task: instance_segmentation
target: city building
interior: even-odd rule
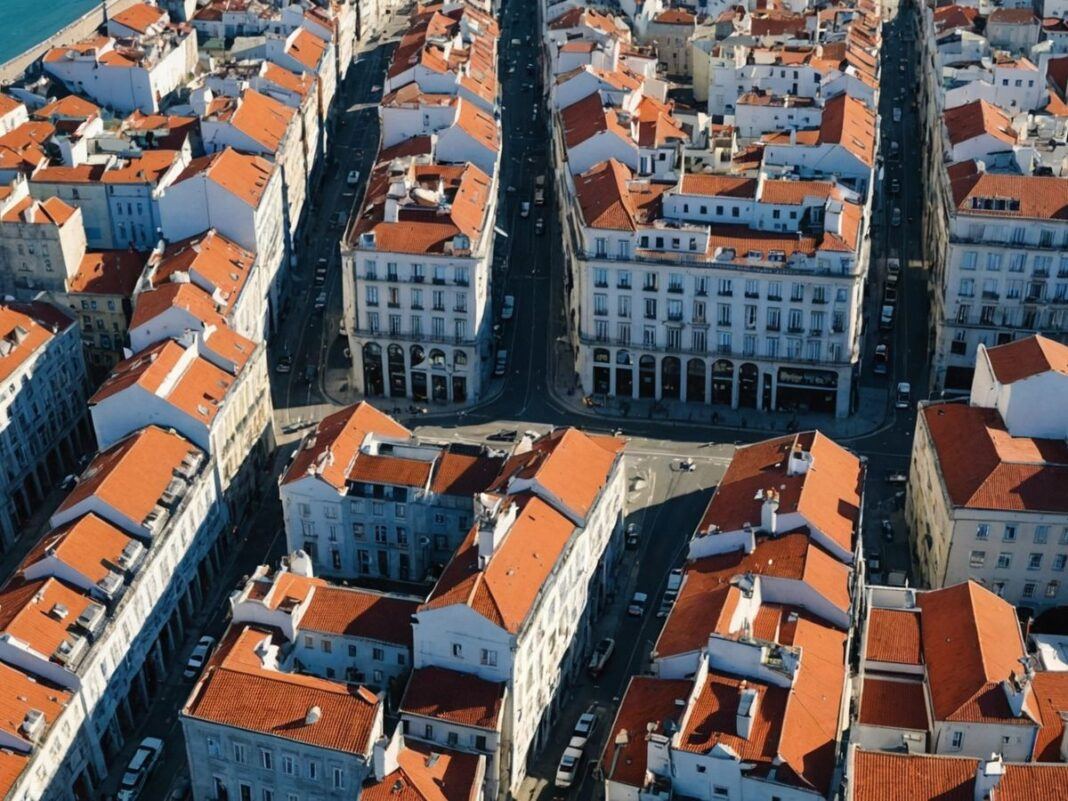
[[[1065,416],[1061,402],[1068,378],[1068,346],[1037,336],[994,347],[979,346],[970,402],[921,402],[916,426],[905,511],[918,573],[927,586],[943,588],[972,578],[1016,605],[1035,611],[1062,604],[1063,573],[1068,565],[1068,498],[1062,490],[1068,478]]]
[[[498,687],[480,687],[478,697],[498,698],[504,709],[499,735],[500,751],[489,760],[499,767],[499,793],[514,794],[525,776],[529,758],[544,746],[555,730],[568,688],[583,671],[591,647],[591,626],[616,575],[615,566],[621,552],[624,509],[624,442],[614,437],[587,435],[574,429],[558,429],[531,442],[525,437],[505,462],[493,484],[476,498],[475,523],[413,620],[414,680],[427,667],[469,675]],[[437,723],[427,723],[425,729],[409,724],[407,737],[435,740]],[[480,715],[475,728],[484,730],[496,727],[491,716]],[[411,695],[406,695],[404,716],[418,707]],[[442,700],[444,716],[449,721],[448,702]]]
[[[136,109],[146,114],[158,113],[162,102],[181,87],[194,70],[198,56],[196,31],[186,26],[175,24],[151,29],[145,34],[127,38],[116,38],[112,35],[92,37],[75,44],[51,49],[43,57],[42,65],[45,72],[61,81],[72,93],[84,95],[100,105],[121,113],[129,113]]]
[[[478,447],[419,442],[411,432],[364,401],[325,417],[306,437],[279,482],[289,551],[302,550],[309,555],[316,574],[338,579],[385,578],[421,582],[447,562],[468,533],[474,520],[475,496],[493,483],[503,460]]]
[[[81,208],[69,205],[58,197],[35,199],[28,194],[26,181],[16,180],[12,194],[0,201],[0,283],[4,292],[9,294],[29,290],[46,290],[65,291],[69,283],[80,268],[87,244]]]
[[[0,552],[7,551],[22,534],[21,527],[92,442],[85,412],[87,380],[79,328],[74,320],[47,304],[36,302],[27,304],[7,303],[0,306],[0,417],[4,422],[0,442],[5,468],[0,477]]]
[[[0,752],[6,770],[0,774],[0,791],[5,798],[73,800],[97,795],[114,759],[165,680],[165,663],[173,658],[220,565],[220,538],[227,519],[204,453],[179,435],[149,426],[97,455],[50,519],[52,528],[0,589],[0,663],[4,665],[3,703],[6,710],[28,702],[40,713],[25,712],[25,738]],[[21,693],[32,684],[51,690],[52,703],[37,707],[39,692]]]

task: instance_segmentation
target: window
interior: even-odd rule
[[[310,760],[307,764],[307,777],[312,780],[318,780],[318,763]]]
[[[210,757],[220,757],[220,748],[218,740],[213,737],[207,737],[206,742],[207,752]]]
[[[1063,572],[1068,561],[1068,555],[1062,554],[1058,554],[1054,556],[1052,567],[1053,571]]]
[[[1059,591],[1059,582],[1055,580],[1047,583],[1046,588],[1044,593],[1046,598],[1055,598]]]
[[[720,798],[729,798],[729,791],[726,787],[717,785],[713,785],[713,797]]]
[[[325,653],[332,653],[332,641],[324,638],[321,643],[321,650]]]
[[[497,654],[496,650],[488,649],[481,649],[480,660],[480,664],[487,666],[497,666]]]
[[[989,525],[985,523],[977,524],[976,535],[976,539],[983,541],[987,540],[989,535]]]
[[[1006,524],[1003,535],[1003,540],[1007,542],[1015,542],[1017,535],[1017,526],[1014,524]]]
[[[1025,582],[1022,594],[1022,597],[1026,598],[1030,598],[1034,597],[1035,591],[1037,587],[1035,582]]]
[[[247,761],[247,754],[246,747],[242,744],[238,743],[234,743],[233,746],[234,761],[240,764],[245,764]]]
[[[1042,559],[1042,553],[1030,553],[1028,561],[1028,570],[1037,570],[1041,569]]]
[[[384,649],[378,647],[374,647],[372,653],[372,657],[374,661],[384,661],[385,656]]]
[[[477,750],[482,751],[487,751],[487,743],[485,735],[475,735],[475,746]]]
[[[1035,527],[1034,536],[1034,544],[1046,544],[1048,540],[1049,529],[1049,525],[1040,525]]]
[[[295,761],[293,756],[289,755],[283,755],[282,760],[282,770],[285,775],[295,775]]]
[[[264,769],[273,770],[273,753],[270,751],[261,749],[260,753],[261,755],[261,765]]]
[[[426,724],[424,730],[424,735],[425,739],[432,740],[433,738],[433,726],[430,724]]]
[[[997,569],[1007,569],[1011,567],[1012,559],[1012,554],[1007,552],[1001,552],[998,557],[997,564]]]
[[[462,644],[458,643],[452,643],[452,655],[458,658],[462,658]]]
[[[274,794],[272,789],[266,788],[261,788],[261,801],[274,801]]]
[[[447,733],[447,744],[452,747],[457,746],[459,737],[457,732],[452,731]]]
[[[979,550],[971,550],[969,563],[971,568],[975,569],[979,569],[983,567],[985,563],[985,558],[986,554],[985,551]]]
[[[344,780],[344,770],[338,767],[334,767],[332,772],[333,778],[333,789],[344,789],[345,785]]]
[[[959,731],[954,731],[951,736],[951,747],[958,750],[962,747],[964,736],[963,732]]]

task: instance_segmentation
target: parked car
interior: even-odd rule
[[[77,482],[77,476],[74,474],[67,474],[62,480],[59,485],[61,490],[68,491],[74,488]]]
[[[575,726],[571,742],[572,744],[581,743],[578,747],[585,747],[597,727],[599,716],[596,711],[595,706],[591,705],[579,718]]]
[[[879,326],[880,330],[888,330],[893,327],[894,315],[894,306],[888,305],[882,305]]]
[[[636,591],[633,595],[627,610],[628,615],[636,617],[640,617],[644,615],[646,606],[648,601],[648,594]]]
[[[669,573],[666,590],[676,592],[681,588],[683,573],[682,568],[675,568]]]
[[[893,178],[890,183],[890,192],[893,194],[898,194],[901,188],[899,179]]]
[[[897,291],[894,285],[888,283],[884,288],[884,292],[883,301],[884,305],[896,305],[897,297]]]
[[[514,316],[515,308],[515,296],[508,294],[503,297],[501,312],[501,320],[510,320]]]
[[[317,296],[314,303],[314,307],[315,311],[321,312],[325,309],[327,301],[327,296],[325,291],[321,291]]]
[[[497,350],[493,374],[494,377],[501,377],[505,375],[507,365],[508,353],[505,349]]]
[[[667,591],[662,598],[660,606],[657,612],[657,618],[665,618],[670,612],[677,597],[677,592]]]
[[[888,258],[887,263],[886,280],[887,284],[896,285],[900,276],[900,261],[896,258]]]
[[[347,185],[354,186],[358,184],[360,177],[360,172],[357,170],[353,170],[348,173],[346,181]]]
[[[545,175],[538,175],[535,180],[535,192],[534,201],[536,206],[540,206],[544,205],[545,199]]]
[[[283,374],[291,372],[292,362],[292,358],[286,354],[280,358],[276,365],[275,370],[278,374]]]
[[[183,672],[183,677],[189,679],[195,677],[203,667],[215,645],[216,641],[213,637],[205,635],[199,639],[188,660],[186,667]]]
[[[339,211],[334,214],[333,219],[333,225],[339,227],[343,227],[347,220],[347,213],[343,211]]]
[[[596,676],[600,674],[614,651],[615,645],[614,639],[610,638],[602,638],[598,643],[590,657],[588,664],[588,670],[592,676]]]
[[[876,346],[873,359],[873,373],[883,375],[888,372],[889,364],[889,350],[887,344],[883,343]]]
[[[902,382],[897,385],[897,392],[895,400],[895,408],[902,409],[908,408],[911,404],[910,395],[911,397],[911,385],[907,382]]]
[[[535,226],[535,233],[539,235],[544,232],[544,222],[543,218],[539,217],[536,221]]]
[[[902,217],[901,210],[897,207],[892,208],[891,221],[891,225],[895,227],[900,226]]]
[[[640,543],[640,527],[635,523],[631,523],[627,525],[625,532],[625,548],[628,550],[634,550],[638,548]]]
[[[900,146],[897,141],[890,141],[890,158],[895,159],[899,156]]]
[[[520,215],[523,219],[529,217],[531,207],[531,203],[527,201],[523,201],[521,204]]]
[[[570,788],[578,775],[580,765],[583,758],[583,752],[580,748],[569,746],[564,752],[561,758],[555,778],[555,786],[561,788]]]
[[[902,117],[902,112],[900,107],[893,107],[892,113],[893,121],[896,123],[900,122]]]
[[[159,758],[164,746],[162,740],[151,737],[143,739],[131,759],[121,780],[120,787],[117,797],[117,801],[133,801],[138,798],[147,779]]]
[[[888,542],[892,542],[894,537],[894,530],[891,521],[885,518],[881,522],[881,528],[884,539]]]
[[[908,473],[901,471],[888,471],[885,477],[885,481],[890,484],[906,484],[908,481]]]

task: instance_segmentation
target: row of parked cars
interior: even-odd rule
[[[585,750],[598,726],[599,714],[592,704],[578,719],[567,747],[560,760],[554,782],[556,787],[566,789],[575,784],[586,757]]]

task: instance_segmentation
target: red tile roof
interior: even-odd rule
[[[962,28],[968,30],[974,30],[976,21],[979,16],[978,9],[955,4],[936,8],[933,12],[933,18],[936,30],[940,33],[950,29]]]
[[[87,120],[99,116],[101,111],[100,107],[88,100],[76,95],[69,95],[51,102],[33,112],[32,117],[39,120],[47,120],[53,123],[60,119],[66,119]]]
[[[651,733],[671,736],[664,724],[670,721],[676,726],[681,716],[681,709],[675,702],[688,699],[693,682],[686,680],[666,680],[634,675],[630,680],[605,743],[601,763],[604,767],[606,779],[631,786],[644,787],[647,764],[647,751],[646,732],[650,732],[649,724],[653,724]],[[620,733],[626,730],[628,743],[617,750],[616,741]]]
[[[432,470],[432,462],[425,460],[404,458],[392,455],[384,456],[367,453],[359,453],[349,470],[347,480],[354,482],[361,482],[411,487],[419,489],[426,487]]]
[[[1041,724],[1031,757],[1036,762],[1061,762],[1060,750],[1063,740],[1065,728],[1063,714],[1068,713],[1068,672],[1060,671],[1040,671],[1035,673],[1032,682],[1032,689]]]
[[[151,273],[151,286],[158,288],[168,282],[182,283],[189,280],[213,296],[213,300],[221,299],[221,311],[229,311],[234,307],[249,279],[256,261],[256,254],[242,247],[214,229],[209,230],[186,239],[169,243],[164,249]]]
[[[1015,25],[1022,24],[1038,24],[1039,20],[1030,8],[996,8],[989,16],[987,20],[987,24],[1011,24]]]
[[[17,573],[0,588],[0,634],[8,635],[24,643],[46,659],[50,659],[60,645],[74,630],[76,620],[92,602],[88,595],[55,578],[46,578],[28,581]],[[66,612],[62,617],[56,612],[57,606],[61,609],[65,608]]]
[[[115,295],[127,299],[131,298],[147,259],[147,255],[141,252],[126,249],[105,251],[88,251],[82,258],[78,270],[70,280],[68,291],[74,293],[85,293]]]
[[[54,335],[43,319],[39,319],[28,309],[6,303],[0,306],[0,340],[8,344],[4,351],[0,351],[0,380],[6,380],[33,357],[43,351],[53,339]]]
[[[683,175],[678,190],[680,194],[751,199],[756,199],[758,181],[753,178],[711,174],[689,173]]]
[[[410,740],[406,742],[397,755],[397,768],[377,782],[370,778],[360,791],[362,801],[470,801],[481,793],[479,755],[454,751],[437,745]]]
[[[43,200],[37,200],[27,195],[9,208],[3,215],[3,222],[62,226],[70,220],[77,210],[57,197],[50,197]]]
[[[905,665],[922,665],[922,647],[919,611],[913,611],[872,608],[869,613],[867,621],[865,660]]]
[[[193,159],[174,181],[175,185],[196,176],[203,175],[206,179],[214,182],[253,208],[259,206],[275,168],[271,162],[260,156],[239,153],[231,148],[226,149],[203,157]]]
[[[111,20],[133,30],[143,34],[153,25],[166,21],[166,13],[154,5],[150,5],[146,3],[137,3],[111,16]]]
[[[262,667],[256,648],[265,639],[272,636],[271,630],[252,626],[231,627],[185,704],[183,714],[198,719],[342,752],[367,756],[372,748],[381,701],[375,694],[362,687]],[[318,707],[319,719],[309,722],[309,711]]]
[[[411,647],[412,643],[411,617],[416,612],[419,605],[418,601],[388,596],[356,588],[345,588],[327,585],[319,585],[311,593],[311,599],[298,624],[300,629],[374,640]]]
[[[447,448],[436,461],[430,489],[435,494],[469,497],[478,492],[485,491],[497,476],[504,461],[503,458],[479,455],[475,456]]]
[[[1016,175],[980,172],[974,160],[951,165],[948,170],[954,201],[959,212],[970,215],[1018,219],[1068,220],[1068,182],[1054,176]]]
[[[82,574],[91,582],[98,583],[113,572],[120,572],[119,563],[125,547],[134,541],[130,536],[92,512],[47,533],[28,554],[20,565],[20,571],[51,556]]]
[[[967,406],[955,403],[939,403],[922,407],[920,416],[930,436],[946,490],[952,504],[957,507],[1024,511],[1068,512],[1068,495],[1063,490],[1068,484],[1068,445],[1059,440],[1013,437],[1006,429],[1000,414],[996,409]]]
[[[337,489],[345,489],[349,467],[368,433],[374,433],[389,437],[408,438],[412,436],[410,431],[365,401],[336,412],[324,418],[312,432],[305,438],[282,479],[283,484],[290,483],[312,473]]]
[[[400,713],[439,719],[461,725],[500,732],[500,721],[505,692],[505,685],[484,680],[472,674],[458,672],[436,667],[424,667],[413,671],[399,706]]]
[[[883,727],[906,729],[926,732],[929,728],[923,683],[919,681],[905,681],[875,678],[864,678],[858,721],[862,724]]]
[[[875,156],[876,114],[862,102],[843,92],[827,101],[822,111],[819,134],[819,144],[838,144],[868,166],[873,165]]]
[[[1025,652],[1014,607],[975,582],[968,581],[954,586],[920,594],[918,600],[921,610],[921,630],[934,718],[938,721],[993,722],[1034,725],[1032,717],[1037,714],[1032,703],[1024,702],[1025,715],[1018,719],[1011,712],[1001,682],[1022,673],[1021,659]]]
[[[757,492],[773,489],[779,493],[779,515],[799,513],[811,527],[819,530],[846,552],[852,553],[859,514],[860,496],[863,479],[863,468],[858,458],[818,431],[809,431],[763,441],[737,449],[701,520],[699,531],[704,532],[714,525],[724,532],[743,529],[747,523],[756,528],[760,526],[763,501],[756,498]],[[798,449],[811,456],[811,463],[806,472],[788,476],[789,456]]]
[[[1010,146],[1017,144],[1018,134],[1012,127],[1010,118],[998,107],[981,99],[945,111],[943,117],[951,144],[956,145],[985,134],[993,137]]]
[[[1010,384],[1037,375],[1052,371],[1068,377],[1068,346],[1041,335],[1037,334],[1005,344],[986,348],[986,353],[995,377],[1001,384]]]

